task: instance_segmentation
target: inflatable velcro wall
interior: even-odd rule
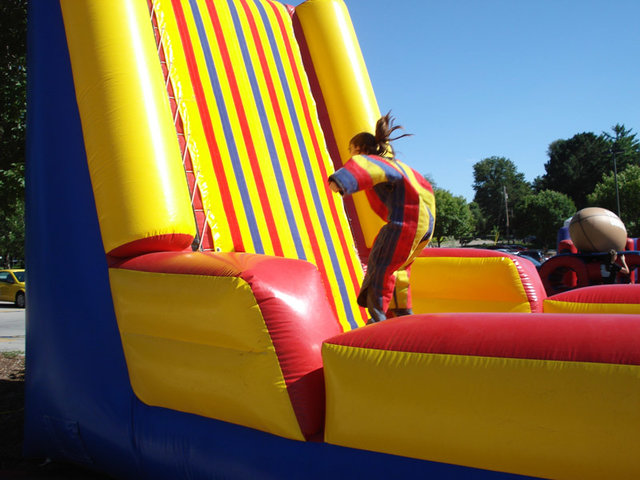
[[[335,314],[346,330],[363,324],[365,317],[354,301],[363,275],[341,202],[328,188],[326,180],[332,169],[297,46],[288,9],[276,2],[221,2],[119,1],[114,3],[62,1],[62,11],[91,176],[105,249],[109,255],[123,257],[151,251],[178,250],[190,247],[197,231],[199,245],[207,238],[213,250],[247,252],[302,259],[314,263],[320,271]]]

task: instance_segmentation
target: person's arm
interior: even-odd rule
[[[341,168],[336,171],[328,178],[330,188],[334,191],[330,183],[335,183],[338,189],[337,191],[344,195],[349,195],[359,191],[371,189],[373,186],[383,182],[394,181],[401,178],[401,174],[393,168],[380,161],[370,161],[366,155],[355,155]]]
[[[620,273],[622,273],[626,275],[629,275],[630,273],[629,267],[627,266],[624,255],[620,255],[620,258],[622,266],[620,270]]]

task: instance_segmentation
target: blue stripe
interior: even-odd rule
[[[276,179],[280,196],[282,200],[288,224],[293,239],[297,254],[298,259],[307,260],[301,238],[293,211],[291,202],[284,178],[278,155],[273,137],[272,130],[267,117],[266,108],[257,82],[256,73],[248,50],[246,36],[239,34],[243,31],[238,15],[237,9],[234,2],[229,2],[230,10],[247,72],[248,77],[256,103],[262,128],[265,138],[270,156]],[[271,200],[276,201],[273,197]]]
[[[234,172],[238,185],[253,244],[256,253],[265,253],[257,223],[255,213],[252,206],[244,173],[240,162],[239,155],[232,131],[228,113],[224,100],[220,83],[215,66],[203,22],[196,0],[190,0],[190,4],[206,63],[211,84],[218,107],[225,137],[228,146]]]
[[[433,215],[430,209],[426,208],[429,215],[429,226],[427,231],[423,237],[422,236],[421,242],[425,241],[426,240],[431,236],[433,232],[434,222],[435,220]]]
[[[326,218],[323,214],[323,208],[317,187],[317,183],[313,180],[314,176],[309,157],[295,110],[291,92],[284,70],[281,57],[274,55],[274,59],[278,72],[280,80],[289,110],[297,141],[301,148],[301,153],[306,175],[309,180],[309,182],[314,204],[322,230],[325,242],[331,261],[334,271],[342,273],[333,241],[330,234]],[[271,23],[261,2],[256,2],[265,28],[272,52],[279,52]],[[350,305],[349,296],[343,278],[337,278],[341,297],[345,305]],[[351,308],[346,308],[347,320],[352,328],[357,328],[357,324]]]
[[[337,184],[339,188],[341,188],[344,194],[353,194],[359,190],[359,186],[358,182],[353,173],[345,168],[341,168],[329,176],[329,180]]]

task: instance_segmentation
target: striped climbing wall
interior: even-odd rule
[[[190,193],[195,207],[202,245],[210,245],[218,251],[252,252],[307,260],[319,267],[334,310],[345,330],[362,325],[365,313],[355,303],[362,273],[341,199],[329,192],[325,181],[332,168],[292,26],[290,11],[278,2],[245,0],[156,0],[149,2],[159,48],[188,172]]]

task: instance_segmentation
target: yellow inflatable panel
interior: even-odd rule
[[[638,366],[402,352],[325,344],[323,350],[327,397],[327,408],[325,440],[333,444],[435,461],[546,478],[569,479],[637,478],[640,471],[640,444],[638,434],[640,423],[640,370]]]
[[[348,147],[350,139],[356,134],[363,131],[373,132],[376,122],[381,115],[362,54],[347,8],[342,0],[308,0],[295,8],[299,19],[323,95],[337,144],[340,150],[343,163],[350,157]],[[354,195],[354,201],[367,246],[370,249],[377,234],[384,223],[371,208],[364,193],[360,192]]]
[[[116,314],[132,386],[139,399],[148,405],[164,407],[246,426],[292,439],[304,440],[292,406],[275,350],[260,310],[248,284],[240,278],[153,273],[111,268],[109,273]]]
[[[458,312],[531,312],[531,306],[516,266],[508,257],[418,257],[411,268],[411,286],[413,298],[413,309],[415,313]]]
[[[181,249],[189,246],[195,233],[194,221],[178,143],[151,27],[147,2],[131,0],[94,1],[61,0],[61,2],[88,162],[105,250],[110,252],[124,245],[150,238],[164,238],[163,244],[152,249]]]
[[[640,303],[633,304],[615,303],[596,303],[561,301],[544,299],[544,313],[583,313],[635,314],[640,314]]]

